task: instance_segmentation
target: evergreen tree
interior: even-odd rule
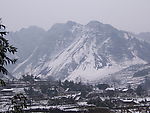
[[[21,80],[26,82],[33,83],[35,82],[35,77],[33,75],[25,74],[27,75],[22,75],[22,79]]]
[[[25,94],[19,93],[21,94],[17,94],[14,96],[13,97],[11,100],[12,108],[13,109],[12,113],[24,113],[23,108],[27,108],[27,98],[23,95]]]
[[[145,94],[145,89],[144,89],[142,84],[138,85],[138,87],[136,88],[136,92],[138,96],[141,96]]]
[[[17,48],[11,45],[10,45],[9,41],[4,37],[6,36],[8,32],[6,31],[5,30],[6,26],[5,28],[5,24],[4,26],[2,23],[0,18],[0,73],[7,74],[8,72],[6,68],[4,67],[8,64],[14,64],[16,61],[17,60],[9,57],[8,56],[9,52],[11,54],[15,54],[17,52]]]
[[[4,67],[8,64],[12,64],[10,63],[14,64],[16,61],[16,59],[11,59],[13,58],[8,57],[8,53],[13,54],[15,54],[17,52],[17,48],[13,47],[15,46],[10,45],[8,40],[4,38],[6,37],[4,36],[6,36],[8,32],[5,31],[5,27],[6,28],[4,24],[3,26],[1,19],[0,20],[0,73],[5,74],[9,73],[8,72],[6,68]],[[6,85],[4,81],[1,79],[0,80],[0,84],[1,86],[5,86]]]
[[[8,64],[14,64],[17,60],[18,59],[10,58],[9,55],[12,55],[16,53],[17,52],[17,48],[11,45],[10,45],[9,41],[4,37],[9,33],[4,29],[6,29],[5,25],[2,24],[1,19],[0,20],[0,74],[6,74],[7,76],[8,70],[4,67]],[[22,94],[16,94],[11,100],[13,107],[13,112],[16,113],[22,113],[23,108],[26,108],[26,97]],[[4,86],[6,85],[4,81],[1,78],[0,80],[0,86]]]
[[[101,90],[105,90],[106,88],[111,87],[107,84],[98,84],[97,87]]]

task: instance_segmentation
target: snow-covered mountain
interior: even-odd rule
[[[145,64],[150,62],[150,54],[149,52],[150,48],[150,44],[139,40],[130,33],[116,29],[110,25],[101,23],[97,21],[90,21],[87,25],[83,25],[70,21],[64,24],[55,24],[51,29],[44,33],[43,38],[37,46],[33,51],[30,56],[16,66],[13,71],[17,76],[19,72],[21,76],[22,73],[28,72],[35,75],[35,76],[39,76],[43,78],[50,78],[52,77],[56,79],[66,80],[64,79],[72,80],[76,81],[93,82],[109,77],[113,74],[118,72],[131,66],[139,64]],[[23,69],[25,70],[20,70],[19,68]]]
[[[57,24],[53,25],[51,29],[47,31],[45,31],[41,28],[35,27],[37,26],[32,26],[28,28],[24,28],[19,31],[9,33],[8,38],[10,42],[11,43],[18,48],[18,51],[16,56],[18,59],[17,63],[16,65],[12,65],[8,67],[9,69],[13,74],[13,75],[18,76],[20,77],[21,75],[27,73],[31,68],[29,67],[36,67],[37,65],[41,65],[47,61],[49,61],[53,55],[55,55],[61,51],[71,43],[74,39],[70,30],[71,26],[76,23],[70,22],[65,23],[67,24]]]

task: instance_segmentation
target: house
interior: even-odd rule
[[[138,102],[133,99],[120,99],[120,105],[122,106],[129,107],[139,104]]]
[[[50,99],[49,100],[48,104],[51,105],[61,105],[70,104],[74,104],[79,101],[81,97],[81,93],[79,92],[71,92],[69,93],[69,92],[63,95],[55,96]]]
[[[119,90],[119,94],[117,94],[121,97],[135,97],[136,95],[135,91],[132,89],[124,88]]]
[[[111,87],[112,88],[106,88],[105,91],[105,96],[112,97],[116,96],[115,95],[115,88]]]
[[[14,89],[12,88],[6,88],[8,89],[3,89],[1,90],[1,94],[6,96],[10,96],[14,94]]]

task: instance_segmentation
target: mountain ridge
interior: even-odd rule
[[[15,69],[14,74],[21,76],[21,74],[28,73],[45,78],[43,79],[52,77],[58,80],[58,79],[65,80],[65,79],[77,81],[81,80],[84,81],[94,81],[110,75],[128,67],[133,65],[140,64],[144,64],[149,63],[150,59],[149,48],[150,50],[150,45],[146,42],[138,40],[135,36],[130,33],[125,31],[119,30],[108,24],[104,24],[100,22],[96,21],[90,21],[87,25],[82,25],[71,21],[66,22],[68,23],[55,24],[52,28],[45,32],[43,37],[41,38],[40,45],[35,52],[26,65],[24,65],[24,71]],[[35,50],[32,50],[32,54],[33,52]]]

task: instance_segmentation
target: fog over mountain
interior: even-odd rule
[[[124,1],[116,0],[108,0],[110,1],[104,0],[43,0],[29,0],[12,0],[1,0],[1,11],[0,9],[1,18],[3,18],[3,21],[8,28],[9,31],[15,31],[21,29],[22,27],[26,27],[32,25],[36,25],[46,29],[46,30],[50,28],[54,23],[60,22],[64,23],[68,20],[73,20],[79,23],[85,24],[89,22],[91,20],[96,20],[100,21],[104,23],[110,24],[120,29],[138,33],[141,32],[150,32],[150,14],[149,16],[150,6],[149,8],[150,1],[148,0],[122,0]]]
[[[120,72],[128,68],[133,67],[139,65],[144,65],[150,62],[150,54],[149,52],[150,48],[150,44],[144,41],[136,39],[135,35],[125,31],[119,30],[108,24],[104,24],[100,22],[96,21],[91,21],[86,25],[82,25],[75,22],[69,21],[66,23],[58,23],[52,26],[47,32],[42,29],[34,26],[24,29],[19,30],[21,31],[10,33],[8,37],[13,44],[18,48],[17,56],[19,59],[16,65],[9,67],[15,77],[19,77],[23,74],[27,73],[32,74],[35,76],[38,76],[44,79],[53,78],[57,80],[61,79],[62,80],[68,80],[88,82],[98,82],[102,80],[107,81],[111,78],[114,73]],[[132,78],[134,73],[129,76]]]

